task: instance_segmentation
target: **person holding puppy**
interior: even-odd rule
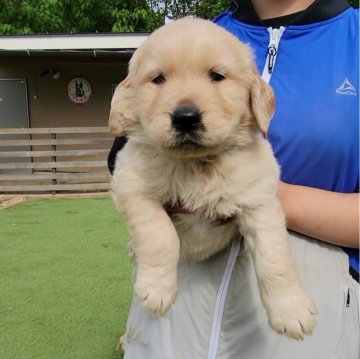
[[[204,262],[194,263],[180,263],[179,268],[179,295],[170,311],[164,317],[153,317],[144,311],[137,300],[133,299],[125,337],[125,358],[137,359],[208,358],[228,359],[237,358],[261,359],[284,358],[341,358],[354,359],[359,357],[358,284],[355,280],[359,272],[358,251],[349,249],[358,247],[359,227],[358,199],[359,175],[359,123],[358,94],[359,88],[358,57],[358,11],[350,8],[346,0],[233,0],[230,10],[213,19],[216,23],[234,34],[242,41],[250,44],[255,53],[258,68],[263,78],[273,87],[276,97],[276,111],[268,132],[268,137],[282,170],[282,180],[279,186],[279,196],[286,215],[293,252],[303,284],[317,305],[316,327],[312,335],[299,342],[278,335],[270,329],[257,294],[256,281],[250,260],[235,246]],[[109,159],[110,165],[118,149],[116,145],[125,139],[117,139]],[[173,206],[170,211],[182,211]]]

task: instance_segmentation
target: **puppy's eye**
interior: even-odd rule
[[[209,74],[210,80],[214,82],[219,82],[225,79],[225,75],[222,74],[218,72],[214,71],[210,71]]]
[[[161,74],[158,75],[151,80],[151,82],[157,85],[159,85],[165,82],[166,81],[165,77]]]

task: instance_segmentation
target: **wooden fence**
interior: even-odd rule
[[[114,138],[108,135],[108,127],[67,127],[65,128],[0,128],[0,194],[21,193],[48,193],[93,192],[108,191],[110,175],[107,166],[107,157]]]

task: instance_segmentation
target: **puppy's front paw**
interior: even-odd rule
[[[172,271],[168,272],[162,271],[156,274],[150,270],[150,273],[139,271],[134,287],[134,291],[141,301],[144,308],[153,314],[158,315],[164,315],[174,302],[177,294],[177,284],[176,271]]]
[[[268,315],[269,324],[276,332],[298,340],[303,340],[305,335],[310,335],[314,329],[315,323],[313,316],[317,311],[315,306],[311,299],[305,294],[301,287],[288,290],[277,291],[276,295],[267,298],[265,305]]]
[[[115,350],[117,351],[121,350],[124,354],[125,352],[125,347],[126,337],[126,333],[122,335],[119,339]]]

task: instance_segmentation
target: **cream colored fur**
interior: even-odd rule
[[[228,32],[209,21],[187,18],[173,22],[155,31],[136,51],[130,63],[128,76],[118,87],[113,98],[109,122],[111,133],[118,135],[126,134],[130,140],[118,155],[112,182],[112,193],[117,209],[125,214],[132,237],[132,248],[137,268],[137,276],[134,289],[146,309],[155,314],[163,315],[175,300],[177,291],[177,266],[180,259],[199,261],[207,258],[228,246],[236,234],[240,232],[252,257],[256,271],[261,298],[268,315],[269,323],[276,331],[299,340],[313,331],[315,307],[301,286],[290,252],[284,215],[277,197],[279,169],[269,144],[264,138],[274,109],[274,97],[271,89],[259,76],[255,67],[251,50]],[[178,106],[194,106],[201,112],[203,127],[195,142],[182,143],[172,125],[171,116]],[[179,202],[194,213],[178,214],[171,219],[163,206]],[[213,219],[234,216],[235,220],[223,225],[213,225]],[[211,71],[225,76],[224,80],[212,81]],[[161,74],[165,80],[158,84],[152,80]]]

